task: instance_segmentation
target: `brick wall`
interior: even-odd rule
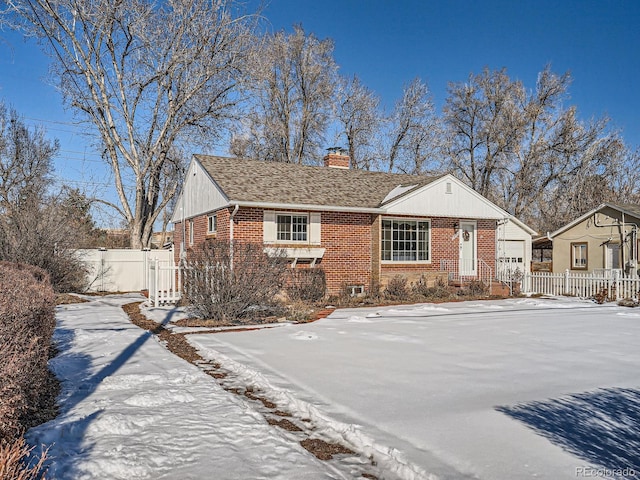
[[[380,216],[362,213],[321,212],[321,247],[325,249],[324,257],[317,265],[325,270],[327,278],[327,287],[330,294],[338,293],[343,285],[364,285],[367,291],[373,279],[383,283],[395,274],[404,274],[413,278],[423,272],[439,272],[441,259],[458,259],[458,237],[454,238],[454,224],[459,223],[459,219],[447,218],[431,218],[431,264],[414,264],[410,263],[394,264],[385,264],[380,261]],[[240,208],[234,218],[234,239],[262,243],[263,239],[263,208]],[[484,260],[495,272],[495,220],[477,220],[477,246],[478,258]],[[229,239],[229,220],[232,209],[222,209],[217,212],[218,218],[217,235],[207,235],[207,214],[194,218],[194,244],[198,244],[208,238]],[[182,238],[182,227],[179,222],[175,227],[174,241],[177,261],[179,255]],[[300,244],[276,244],[280,247],[300,247]],[[189,225],[187,221],[186,238],[189,239]],[[309,268],[308,264],[302,263],[299,268]]]
[[[405,275],[410,278],[415,278],[418,272],[436,272],[440,270],[440,260],[457,260],[459,256],[459,238],[455,236],[454,224],[459,223],[459,219],[453,218],[445,218],[431,217],[431,240],[430,249],[431,263],[406,263],[380,264],[380,282],[383,286],[387,280],[393,276],[399,274]],[[477,220],[477,253],[478,259],[482,259],[495,273],[496,224],[495,220]]]
[[[323,212],[321,222],[322,247],[327,248],[321,264],[326,273],[327,281],[327,287],[330,293],[338,293],[343,285],[364,285],[367,290],[371,280],[372,258],[372,223],[373,219],[371,214],[358,213]]]
[[[184,233],[187,243],[185,246],[187,250],[201,243],[205,240],[218,238],[229,239],[229,221],[231,210],[226,208],[218,211],[195,217],[191,219],[186,219]],[[174,228],[174,256],[176,264],[179,264],[181,248],[183,241],[183,229],[182,222],[177,222]],[[216,233],[210,234],[207,232],[208,228],[208,215],[217,214],[217,228]],[[193,220],[194,240],[193,246],[188,244],[190,236],[190,228],[191,224],[190,220]]]
[[[368,288],[371,271],[371,223],[372,219],[370,214],[330,212],[321,212],[321,242],[319,246],[325,249],[324,256],[316,265],[324,269],[327,277],[327,287],[330,294],[338,293],[343,284],[354,285],[364,285]],[[255,242],[263,242],[263,210],[258,208],[241,208],[235,217],[236,222],[234,226],[234,239]],[[277,243],[276,247],[301,247],[300,244]],[[309,268],[309,263],[301,263],[298,268]],[[303,210],[299,213],[308,213]],[[292,212],[296,210],[287,210]]]

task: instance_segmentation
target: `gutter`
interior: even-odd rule
[[[240,206],[236,204],[230,216],[230,228],[229,226],[230,232],[230,269],[233,270],[234,262],[234,218],[238,211]]]

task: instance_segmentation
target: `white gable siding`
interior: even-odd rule
[[[501,219],[507,216],[508,214],[449,174],[422,188],[415,192],[388,204],[386,208],[388,214],[422,216],[433,216],[476,219]]]
[[[217,185],[212,180],[208,174],[196,160],[192,160],[187,172],[185,178],[181,195],[176,205],[172,220],[174,222],[178,222],[185,218],[195,217],[228,205],[227,199]]]

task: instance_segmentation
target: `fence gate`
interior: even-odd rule
[[[156,258],[149,261],[149,290],[149,299],[155,307],[167,304],[175,304],[181,299],[182,279],[181,269],[171,262],[162,262]]]

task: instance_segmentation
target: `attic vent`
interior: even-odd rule
[[[446,186],[445,193],[448,194],[452,194],[452,183],[450,182],[446,182]]]

